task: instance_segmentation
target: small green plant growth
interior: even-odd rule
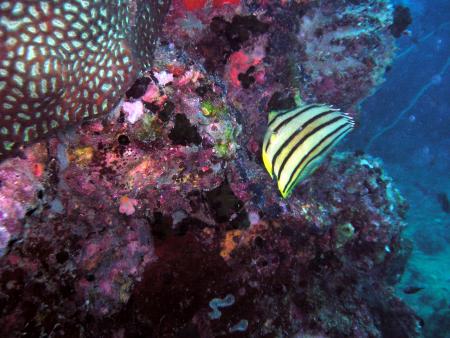
[[[220,117],[227,113],[226,108],[222,105],[217,105],[212,102],[213,101],[206,100],[201,103],[201,110],[204,116],[209,117]]]
[[[239,133],[237,129],[236,129],[232,126],[228,124],[227,125],[224,131],[223,138],[219,140],[217,144],[215,145],[215,149],[216,153],[219,158],[228,158],[234,151],[233,152],[233,148],[235,145],[235,141],[238,134]]]
[[[162,135],[162,122],[158,119],[156,115],[150,114],[146,114],[141,121],[141,125],[137,134],[138,139],[143,142],[150,142],[154,141]]]

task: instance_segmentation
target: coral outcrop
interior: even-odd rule
[[[420,319],[394,295],[392,286],[402,273],[411,249],[409,243],[401,238],[406,204],[378,160],[363,154],[335,153],[285,201],[261,165],[260,150],[269,110],[292,107],[297,88],[306,101],[326,100],[355,115],[358,103],[379,81],[393,49],[389,28],[393,17],[388,1],[312,1],[260,2],[174,0],[152,67],[126,92],[122,106],[107,119],[88,121],[65,134],[27,148],[24,156],[0,163],[0,325],[2,336],[163,337],[350,337],[420,337]]]

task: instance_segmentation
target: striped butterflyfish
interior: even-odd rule
[[[289,197],[296,185],[313,173],[325,157],[340,140],[353,129],[354,123],[351,117],[337,109],[324,104],[310,104],[308,105],[298,105],[295,109],[273,112],[269,113],[268,129],[265,135],[262,151],[263,162],[271,177],[277,181],[279,190],[284,199]]]

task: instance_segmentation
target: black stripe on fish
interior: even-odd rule
[[[312,117],[308,120],[304,122],[301,126],[297,128],[297,130],[292,133],[288,139],[280,146],[279,147],[272,158],[272,166],[274,167],[276,160],[280,154],[289,144],[293,139],[301,133],[305,131],[303,130],[308,127],[311,124],[321,118],[334,112],[333,110],[330,110],[323,112],[316,115]],[[268,149],[268,147],[267,146],[266,153]]]
[[[319,104],[310,104],[310,105],[303,107],[299,107],[286,111],[278,113],[277,114],[273,119],[273,120],[269,122],[269,127],[273,125],[277,120],[278,118],[288,114],[290,113],[294,113],[296,115],[292,117],[294,118],[297,117],[299,115],[304,113],[311,109],[316,108],[322,107],[325,105]],[[292,118],[290,117],[285,120]],[[276,130],[277,129],[273,130],[276,131]]]
[[[306,113],[312,109],[323,107],[326,108],[330,108],[325,105],[321,104],[313,104],[302,108],[298,107],[294,109],[280,113],[271,120],[268,125],[270,129],[270,127],[272,127],[279,116],[283,116],[287,114],[293,113],[293,115],[284,120],[272,130],[272,133],[275,134],[284,126],[304,113]],[[271,139],[270,137],[265,147],[265,152],[267,152],[271,143]],[[303,129],[306,125],[302,125],[299,129]]]
[[[338,116],[334,118],[321,124],[305,135],[292,147],[287,155],[284,159],[278,171],[279,175],[275,174],[278,179],[282,172],[286,164],[295,152],[307,139],[315,134],[322,129],[342,119],[342,116]],[[317,115],[312,118],[305,123],[304,127],[297,132],[296,135],[299,135],[303,130],[305,128],[310,124],[324,116],[328,115],[335,111],[328,111]],[[275,170],[275,163],[277,158],[281,152],[289,143],[285,142],[278,150],[273,159],[272,165]]]
[[[273,129],[273,132],[278,132],[280,128],[289,123],[300,115],[309,111],[312,109],[316,108],[323,107],[323,105],[309,105],[309,106],[302,108],[303,109],[298,108],[282,114],[278,115],[274,118],[269,125],[269,127],[273,125],[277,118],[277,117],[285,115],[288,113],[293,112],[294,114],[281,122],[280,124]]]

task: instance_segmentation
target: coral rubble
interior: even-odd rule
[[[290,109],[296,88],[306,101],[325,100],[356,115],[358,102],[379,82],[394,47],[389,31],[393,13],[388,1],[285,1],[281,2],[176,0],[171,8],[152,67],[126,91],[123,104],[108,119],[87,121],[77,128],[27,148],[23,157],[7,160],[0,164],[0,329],[2,336],[161,337],[345,337],[420,337],[420,321],[411,310],[396,297],[392,287],[402,275],[411,247],[401,236],[406,204],[377,159],[364,154],[335,153],[287,200],[283,200],[261,164],[260,151],[269,109]]]

